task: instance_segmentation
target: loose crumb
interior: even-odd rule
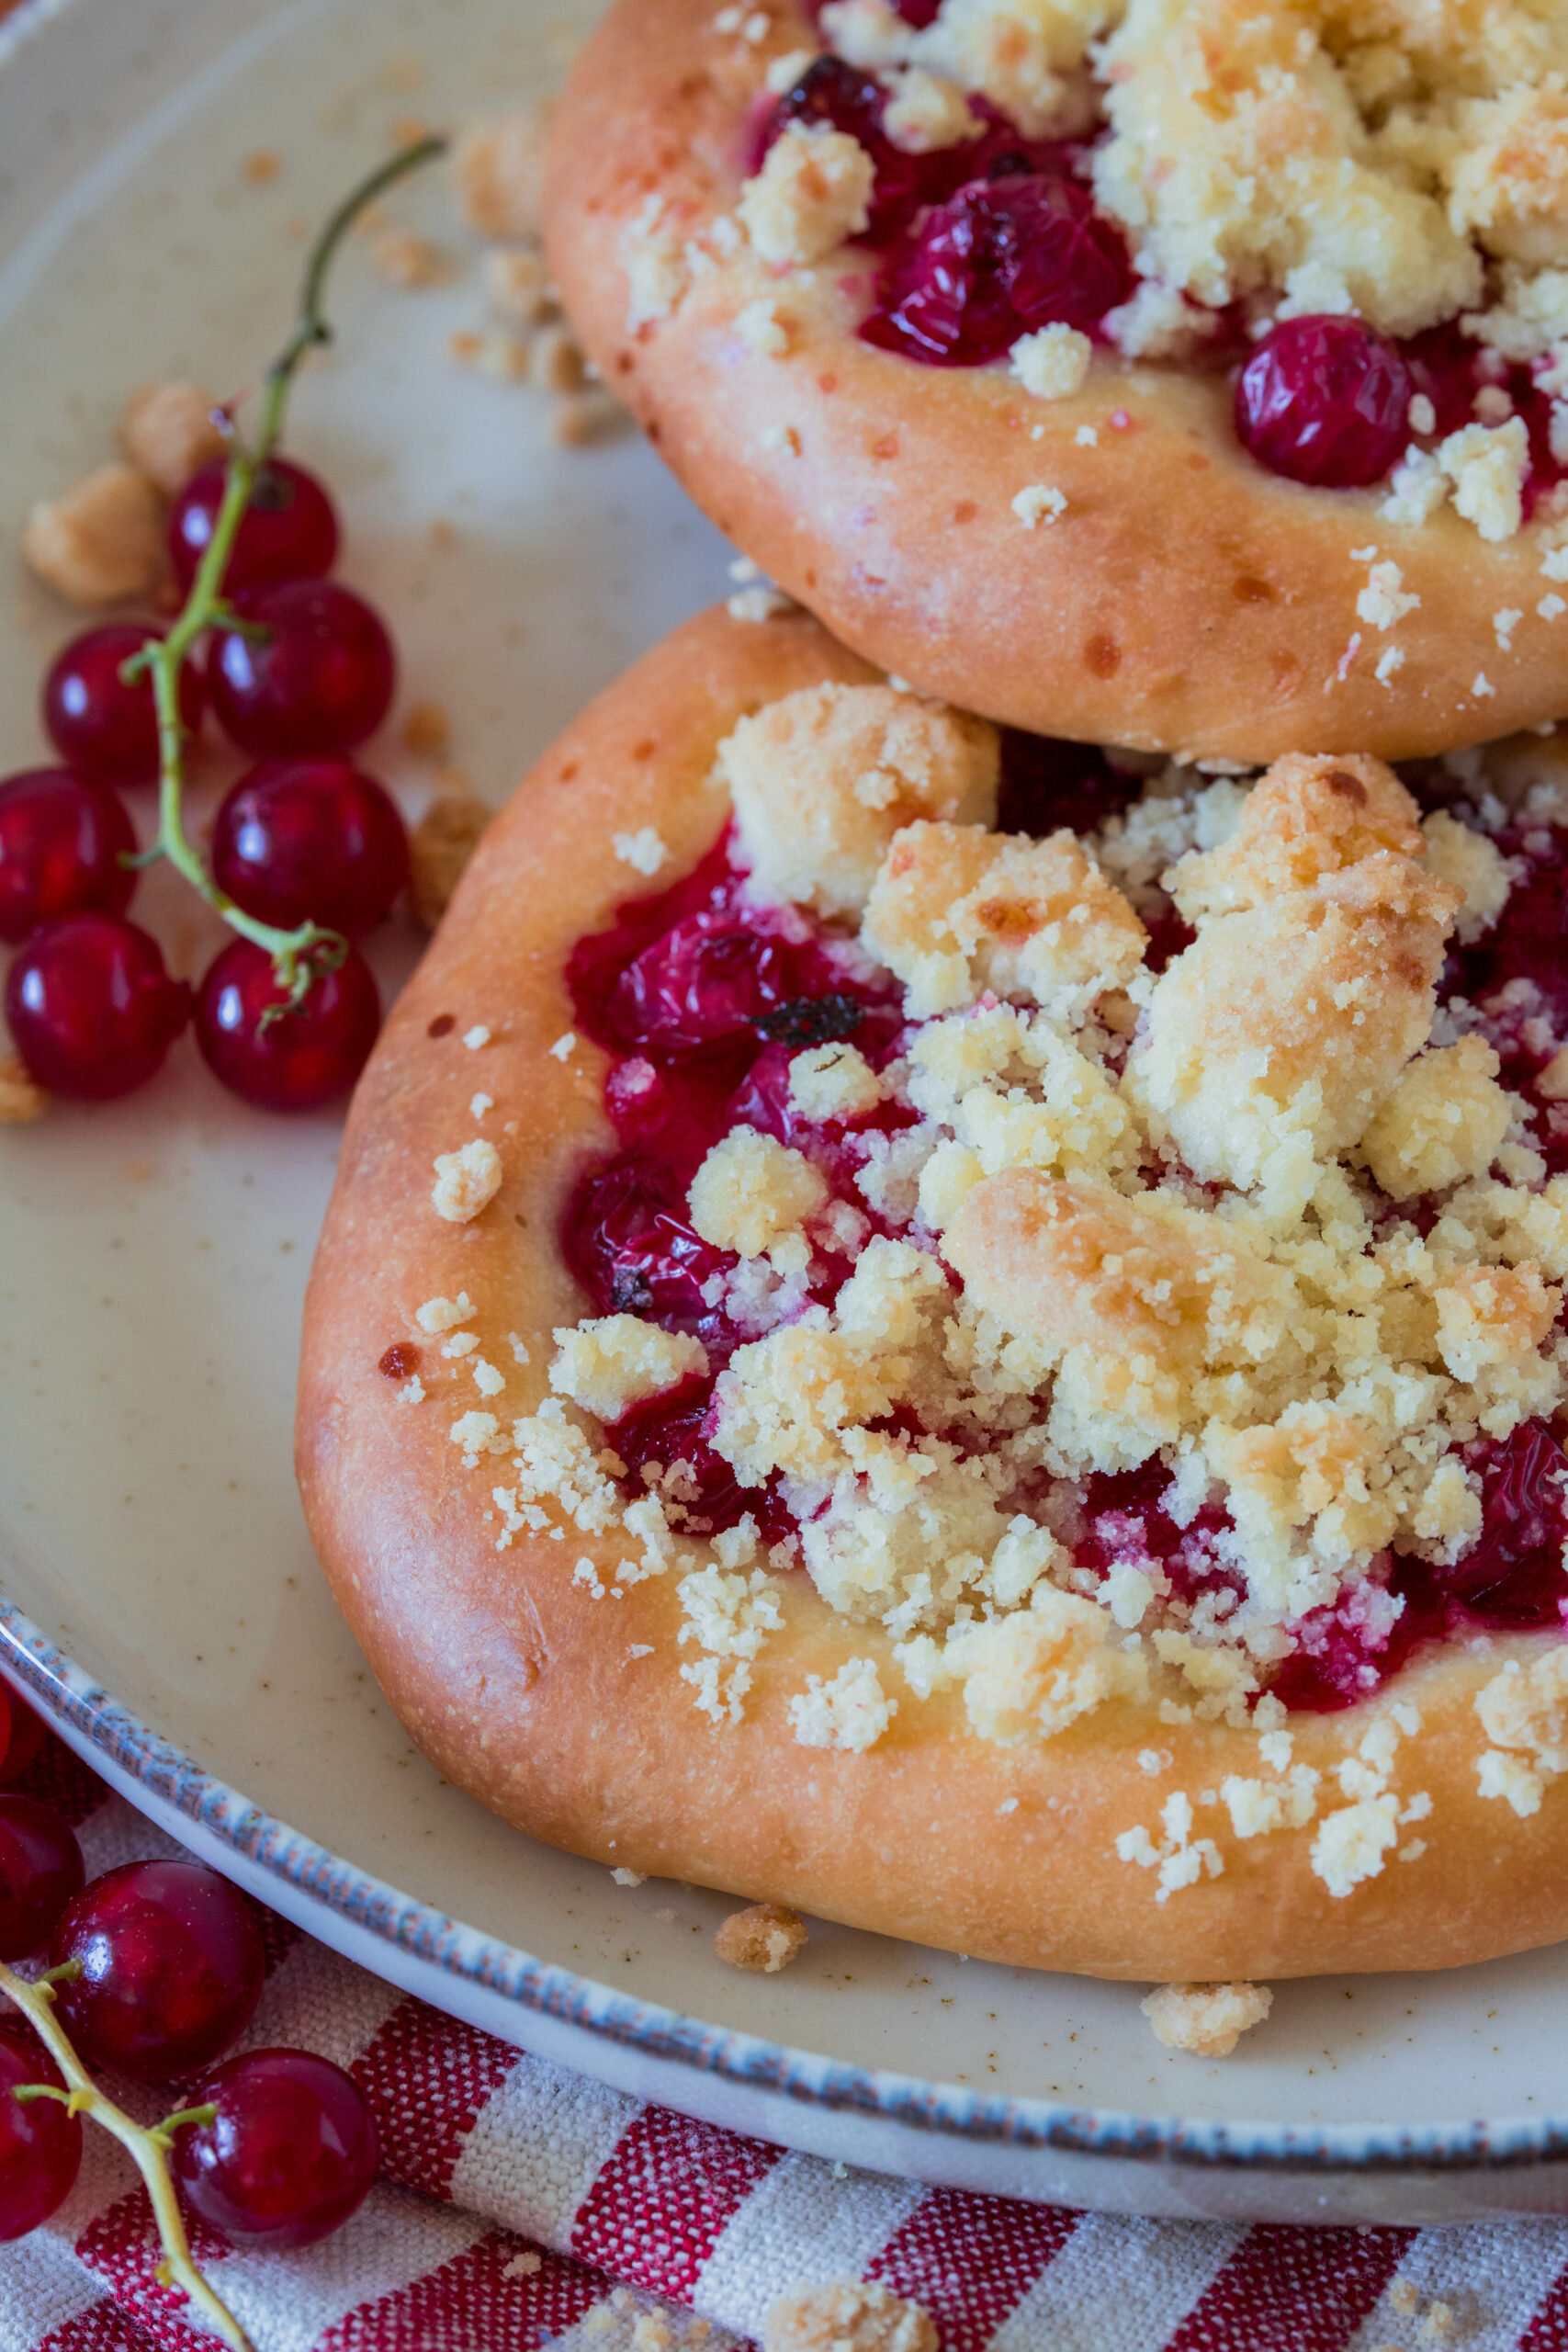
[[[511,2257],[502,2267],[501,2276],[504,2281],[536,2275],[542,2269],[542,2256],[536,2252],[527,2251]]]
[[[404,748],[415,757],[445,757],[450,744],[450,718],[445,705],[432,700],[413,704],[405,716],[401,732]]]
[[[815,2288],[795,2289],[774,2304],[766,2317],[762,2352],[938,2352],[940,2336],[931,2315],[917,2303],[896,2295],[879,2282],[864,2283],[846,2280]]]
[[[1220,2059],[1232,2053],[1241,2035],[1264,2020],[1270,2011],[1273,1996],[1270,1988],[1243,1982],[1224,1984],[1169,1984],[1159,1987],[1139,2005],[1163,2045],[1204,2057]]]
[[[0,1055],[0,1125],[31,1124],[42,1115],[47,1106],[48,1096],[31,1077],[18,1055]]]
[[[464,870],[490,819],[491,809],[465,785],[439,791],[411,831],[411,903],[417,922],[427,931],[434,931],[449,903]]]
[[[452,155],[452,173],[468,225],[483,236],[504,239],[536,238],[542,224],[545,130],[542,114],[536,108],[473,126],[461,136]]]
[[[715,1934],[713,1948],[717,1957],[737,1968],[751,1973],[777,1973],[793,1962],[808,1939],[806,1925],[794,1911],[773,1904],[759,1904],[728,1916]]]
[[[23,532],[23,552],[33,572],[69,601],[86,608],[148,594],[163,572],[164,558],[163,519],[156,490],[145,475],[130,464],[117,461],[96,469],[56,500],[34,504]]]
[[[476,1023],[463,1033],[462,1043],[468,1050],[480,1050],[491,1041],[491,1032],[486,1024]]]
[[[448,1331],[472,1319],[477,1310],[464,1290],[455,1300],[445,1296],[436,1296],[427,1301],[417,1309],[414,1318],[422,1330],[433,1336]]]
[[[727,609],[731,618],[746,623],[762,623],[794,609],[794,600],[784,592],[769,583],[742,588],[727,599]]]
[[[442,283],[450,274],[449,257],[431,240],[408,230],[389,230],[377,237],[371,247],[371,257],[379,274],[391,284],[406,290],[428,288]]]
[[[491,251],[484,255],[483,277],[486,296],[494,313],[504,322],[522,327],[535,327],[554,311],[556,303],[542,252],[531,245]]]
[[[577,1045],[576,1032],[567,1031],[548,1049],[550,1055],[564,1064],[570,1058]]]
[[[659,872],[669,857],[670,852],[660,834],[651,826],[645,826],[634,833],[617,832],[611,837],[615,857],[643,876],[650,877]]]
[[[487,1092],[478,1091],[471,1097],[469,1105],[470,1114],[477,1120],[482,1119],[494,1105],[494,1098]]]
[[[276,180],[282,171],[281,160],[275,151],[261,150],[250,153],[243,159],[240,169],[242,178],[248,184],[258,187],[269,185]]]
[[[646,1874],[626,1867],[616,1867],[612,1870],[612,1877],[615,1883],[625,1888],[634,1888],[646,1883]]]
[[[196,384],[179,379],[145,385],[131,395],[121,413],[118,431],[126,457],[166,495],[175,496],[202,465],[225,454],[226,438],[214,418],[220,406],[214,395]]]
[[[494,1144],[477,1138],[452,1153],[438,1155],[434,1163],[437,1179],[431,1196],[437,1214],[450,1223],[468,1223],[479,1215],[496,1194],[502,1182],[502,1163]]]
[[[1066,509],[1067,502],[1066,495],[1058,487],[1043,484],[1032,484],[1020,491],[1011,502],[1011,510],[1026,528],[1034,529],[1042,524],[1054,524]]]

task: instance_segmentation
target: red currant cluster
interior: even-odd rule
[[[130,620],[98,627],[75,639],[56,659],[42,690],[43,722],[64,766],[24,772],[0,783],[0,938],[19,945],[6,995],[15,1043],[32,1076],[51,1092],[96,1101],[125,1094],[152,1077],[187,1021],[213,1073],[243,1099],[274,1109],[312,1109],[343,1091],[358,1074],[379,1026],[378,991],[364,958],[353,945],[292,1006],[265,948],[242,936],[220,952],[194,992],[168,976],[157,942],[125,916],[138,881],[135,832],[120,792],[159,779],[160,734],[151,676],[132,665],[154,630]],[[366,601],[329,576],[341,537],[332,501],[314,475],[277,456],[259,466],[221,580],[224,624],[212,628],[179,672],[179,718],[188,742],[197,741],[209,714],[231,742],[255,761],[219,808],[211,846],[212,878],[232,905],[264,923],[289,932],[309,921],[351,943],[384,918],[409,877],[404,823],[386,790],[347,757],[383,720],[393,693],[396,660],[385,626]],[[223,501],[227,467],[221,460],[202,467],[173,503],[169,551],[179,587],[188,594]]]
[[[301,2049],[255,2049],[216,2064],[251,2021],[263,1986],[264,1951],[257,1908],[218,1873],[189,1860],[148,1860],[124,1864],[85,1884],[84,1860],[73,1830],[43,1803],[0,1786],[0,1962],[27,1959],[46,1950],[51,2010],[80,2062],[143,2082],[178,2082],[177,2110],[145,2137],[162,2143],[182,2208],[232,2246],[282,2251],[314,2244],[357,2210],[376,2176],[378,2151],[375,2122],[360,2087],[334,2064]],[[82,2121],[63,2098],[70,2086],[24,2017],[0,2015],[0,2241],[19,2238],[56,2211],[74,2184],[82,2156]],[[45,1736],[35,1716],[0,1690],[0,1784],[14,1782]]]

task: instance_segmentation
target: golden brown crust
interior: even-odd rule
[[[626,229],[657,198],[671,251],[736,205],[745,168],[745,132],[771,58],[817,43],[803,13],[784,6],[760,47],[716,31],[712,0],[619,0],[583,52],[554,120],[546,219],[550,262],[587,348],[687,487],[722,528],[850,645],[928,690],[998,719],[1053,734],[1262,763],[1292,750],[1429,754],[1558,717],[1568,687],[1568,637],[1534,611],[1544,591],[1538,529],[1493,546],[1448,508],[1419,526],[1382,517],[1380,492],[1314,492],[1266,474],[1235,443],[1227,380],[1097,356],[1078,393],[1041,402],[1002,371],[923,368],[860,343],[851,331],[869,263],[854,249],[817,265],[814,283],[773,275],[745,254],[695,277],[671,311],[630,329]],[[1358,615],[1371,547],[1421,604],[1386,631]],[[768,297],[789,345],[780,354],[736,331],[737,314]],[[1060,490],[1067,503],[1055,522],[1026,529],[1012,503],[1032,484]],[[1494,616],[1524,614],[1506,650]]]
[[[483,1357],[506,1374],[505,1413],[532,1412],[544,1391],[551,1330],[584,1310],[557,1247],[557,1216],[576,1172],[610,1138],[599,1102],[604,1058],[583,1041],[562,1061],[548,1051],[571,1024],[562,970],[571,945],[644,885],[614,854],[613,833],[654,826],[669,848],[668,880],[709,847],[726,813],[709,777],[717,743],[742,713],[796,687],[867,673],[803,616],[748,626],[708,613],[639,663],[559,740],[491,826],[424,961],[393,1013],[356,1096],[308,1299],[298,1424],[299,1481],[313,1537],[343,1610],[408,1729],[441,1770],[508,1820],[571,1852],[1009,1962],[1155,1981],[1263,1979],[1324,1972],[1457,1965],[1568,1934],[1568,1790],[1551,1787],[1527,1817],[1477,1791],[1477,1758],[1489,1740],[1472,1702],[1507,1659],[1545,1654],[1540,1637],[1425,1654],[1377,1702],[1332,1717],[1292,1716],[1295,1760],[1325,1774],[1320,1817],[1347,1802],[1330,1774],[1395,1703],[1418,1707],[1423,1727],[1400,1744],[1389,1783],[1401,1801],[1429,1792],[1425,1849],[1334,1898],[1310,1865],[1311,1827],[1242,1838],[1203,1792],[1263,1770],[1257,1735],[1217,1722],[1160,1723],[1152,1705],[1112,1697],[1050,1738],[1003,1748],[974,1734],[958,1691],[917,1700],[892,1661],[887,1634],[836,1616],[800,1573],[782,1577],[784,1625],[761,1646],[743,1721],[714,1728],[694,1707],[673,1575],[597,1599],[572,1570],[587,1555],[606,1582],[626,1537],[522,1535],[502,1550],[489,1497],[507,1464],[464,1469],[448,1428],[478,1401],[468,1358],[448,1359],[414,1317],[424,1301],[468,1292]],[[865,1753],[801,1747],[787,1718],[788,1699],[853,1656],[874,1660],[899,1712]],[[1162,1806],[1180,1790],[1224,1855],[1224,1873],[1157,1896],[1156,1871],[1116,1856],[1116,1838],[1143,1825],[1159,1845]],[[472,1136],[475,1088],[495,1097],[483,1123],[502,1154],[501,1193],[471,1223],[446,1224],[431,1207],[432,1160]],[[400,1401],[405,1363],[378,1368],[392,1345],[419,1347],[423,1402]],[[1494,1709],[1488,1726],[1506,1741],[1513,1718]],[[492,1033],[477,1051],[463,1043],[476,1024]],[[515,1366],[511,1333],[532,1355]]]

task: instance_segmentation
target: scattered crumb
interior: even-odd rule
[[[649,878],[659,872],[669,857],[669,850],[661,836],[653,826],[645,826],[634,833],[615,832],[612,838],[615,858]]]
[[[940,2335],[929,2313],[919,2304],[896,2295],[879,2282],[864,2283],[845,2280],[810,2289],[796,2289],[775,2303],[766,2316],[762,2352],[938,2352]]]
[[[500,318],[515,326],[534,327],[556,308],[542,252],[530,245],[492,250],[484,255],[483,277],[486,295],[492,311]]]
[[[439,1295],[427,1301],[417,1309],[414,1318],[422,1330],[433,1336],[448,1331],[472,1319],[477,1311],[465,1290],[454,1299]]]
[[[487,1092],[478,1091],[471,1097],[469,1105],[470,1114],[477,1120],[482,1119],[494,1105],[494,1098]]]
[[[0,1055],[0,1125],[29,1124],[40,1117],[47,1106],[48,1095],[33,1080],[18,1055]]]
[[[461,1043],[469,1050],[480,1050],[491,1041],[491,1032],[486,1024],[476,1023],[463,1033]]]
[[[126,462],[114,462],[96,469],[56,500],[37,503],[29,513],[23,535],[23,552],[34,573],[71,602],[87,608],[148,594],[163,573],[164,557],[163,519],[156,490],[142,471]]]
[[[257,150],[249,153],[243,159],[240,169],[242,177],[246,183],[257,187],[270,185],[277,179],[282,169],[281,159],[273,150]]]
[[[434,1163],[437,1180],[431,1196],[437,1214],[450,1223],[467,1223],[478,1216],[495,1196],[502,1179],[500,1156],[492,1143],[477,1138],[452,1153],[438,1155]]]
[[[727,600],[727,610],[731,617],[741,622],[762,623],[794,609],[794,600],[778,588],[770,584],[760,584],[740,589]]]
[[[510,2280],[536,2275],[542,2269],[542,2257],[537,2252],[526,2251],[511,2257],[503,2267],[501,2274],[503,2280]]]
[[[172,380],[145,385],[131,395],[120,414],[118,436],[127,458],[167,496],[176,495],[200,466],[224,454],[226,439],[213,417],[220,405],[213,394],[189,381]]]
[[[484,236],[505,239],[535,238],[541,228],[545,133],[542,113],[534,108],[473,126],[460,136],[452,156],[452,171],[463,213],[470,228]]]
[[[758,1904],[730,1915],[721,1924],[714,1938],[714,1951],[723,1961],[746,1972],[777,1973],[792,1962],[807,1939],[807,1929],[796,1913],[777,1905]]]
[[[524,382],[528,377],[531,365],[531,346],[526,340],[507,333],[480,334],[466,330],[453,333],[448,339],[448,354],[457,365],[473,368],[479,373],[496,381]]]
[[[646,1874],[626,1867],[616,1867],[612,1870],[612,1877],[615,1883],[622,1887],[634,1888],[646,1883]]]
[[[411,754],[420,757],[443,757],[450,746],[450,719],[445,706],[436,701],[422,701],[411,707],[404,719],[401,733],[404,747]]]
[[[1059,322],[1021,338],[1012,345],[1010,356],[1012,372],[1028,392],[1047,401],[1070,397],[1081,390],[1090,365],[1092,346],[1088,336]]]
[[[439,791],[413,828],[411,836],[411,903],[417,922],[426,930],[434,932],[490,819],[490,808],[466,786]]]
[[[577,1043],[576,1032],[567,1031],[548,1048],[549,1055],[564,1064],[575,1049]]]
[[[397,1400],[406,1405],[414,1405],[423,1401],[426,1394],[420,1377],[417,1374],[412,1376],[395,1392]]]
[[[1060,488],[1044,484],[1032,484],[1020,491],[1011,502],[1011,511],[1027,528],[1033,529],[1043,523],[1053,524],[1066,510],[1068,502]]]
[[[442,283],[450,274],[449,257],[431,240],[408,230],[393,229],[378,235],[371,247],[372,259],[378,270],[389,283],[405,289],[423,288]]]
[[[628,411],[602,387],[591,387],[558,400],[552,420],[552,435],[558,445],[569,447],[587,447],[621,433],[630,424]]]
[[[1166,2046],[1207,2058],[1222,2058],[1231,2054],[1242,2034],[1263,2021],[1270,2011],[1273,1996],[1270,1988],[1242,1982],[1225,1984],[1162,1985],[1139,2004],[1159,2041]]]

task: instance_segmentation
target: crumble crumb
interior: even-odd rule
[[[684,1379],[706,1376],[709,1362],[700,1340],[671,1331],[623,1312],[556,1329],[557,1354],[549,1371],[550,1387],[606,1422],[619,1419],[632,1406],[678,1385]]]
[[[1057,487],[1045,484],[1031,484],[1020,491],[1011,501],[1011,510],[1026,528],[1034,529],[1043,524],[1053,525],[1067,508],[1066,495]]]
[[[744,623],[761,624],[795,609],[794,600],[772,583],[761,583],[739,590],[726,600],[728,613],[731,618]]]
[[[391,229],[375,237],[370,249],[374,266],[388,282],[404,290],[425,288],[441,283],[451,274],[448,257],[433,240],[405,229]]]
[[[558,324],[547,327],[534,338],[530,350],[528,378],[531,382],[559,396],[581,392],[590,380],[586,356],[575,335],[567,325]]]
[[[532,244],[490,250],[483,257],[483,285],[490,308],[498,318],[512,325],[527,329],[537,325],[552,313],[557,305],[542,252]]]
[[[737,334],[750,351],[760,357],[784,357],[791,348],[791,332],[787,323],[779,317],[773,299],[761,296],[746,305],[737,313],[733,322]]]
[[[795,1912],[774,1904],[758,1904],[727,1917],[714,1935],[715,1954],[733,1966],[752,1973],[777,1973],[793,1961],[808,1939],[805,1923]]]
[[[465,1290],[459,1293],[455,1300],[445,1296],[436,1296],[423,1303],[416,1311],[414,1318],[422,1330],[432,1336],[450,1331],[473,1318],[477,1311]]]
[[[540,110],[531,108],[472,126],[460,136],[453,152],[451,167],[462,211],[469,227],[482,236],[499,239],[533,239],[541,230],[546,126]]]
[[[1367,585],[1359,593],[1356,608],[1358,616],[1382,632],[1420,606],[1420,596],[1403,590],[1403,573],[1398,564],[1387,560],[1371,564]]]
[[[939,2352],[940,2333],[928,2312],[917,2303],[896,2295],[879,2282],[843,2281],[818,2287],[796,2289],[773,2304],[764,2324],[763,2352]]]
[[[555,1041],[547,1050],[550,1056],[564,1065],[570,1057],[578,1043],[576,1032],[569,1030]]]
[[[1141,2011],[1148,2018],[1157,2041],[1166,2046],[1202,2057],[1219,2059],[1232,2054],[1242,2034],[1262,2022],[1270,2011],[1273,1996],[1270,1988],[1243,1982],[1221,1984],[1162,1985],[1140,2003]]]
[[[494,1144],[478,1137],[451,1153],[438,1155],[434,1163],[437,1178],[431,1196],[437,1214],[450,1223],[468,1223],[479,1216],[494,1197],[502,1182],[502,1162]]]
[[[822,125],[790,124],[769,150],[759,173],[744,185],[736,212],[761,259],[776,265],[814,263],[866,227],[874,175],[873,160],[852,136]]]
[[[803,1154],[744,1125],[734,1129],[709,1150],[690,1184],[689,1198],[693,1225],[703,1239],[750,1260],[771,1250],[827,1204],[829,1190],[819,1170]]]
[[[281,160],[275,151],[258,150],[247,153],[242,160],[240,169],[242,177],[247,184],[257,187],[270,185],[278,177],[282,168]]]
[[[883,112],[882,130],[893,146],[908,153],[921,154],[944,150],[977,134],[982,126],[959,85],[949,77],[912,64],[897,72]]]
[[[502,2267],[501,2277],[506,2281],[536,2275],[542,2269],[542,2257],[537,2252],[526,2251],[512,2256]]]
[[[784,52],[769,62],[764,77],[765,85],[771,96],[780,96],[792,88],[815,61],[819,51],[803,48]]]
[[[48,1094],[33,1079],[18,1054],[0,1054],[0,1125],[29,1124],[42,1115],[48,1104]]]
[[[163,517],[154,486],[135,466],[117,461],[93,470],[57,499],[33,504],[23,532],[23,555],[37,576],[73,604],[88,608],[148,594],[163,573],[164,560]]]
[[[491,1042],[491,1033],[487,1024],[476,1023],[464,1032],[461,1043],[469,1050],[479,1050]]]
[[[427,931],[434,931],[443,916],[479,841],[490,820],[491,809],[465,785],[452,785],[438,792],[411,831],[411,902],[417,922]]]
[[[1047,401],[1069,397],[1080,390],[1088,375],[1093,349],[1089,337],[1061,322],[1055,322],[1020,339],[1010,347],[1010,361],[1011,371],[1030,393]],[[1015,499],[1014,512],[1022,512]]]
[[[869,1658],[849,1658],[828,1681],[816,1674],[807,1675],[807,1690],[790,1698],[787,1708],[796,1744],[860,1754],[876,1744],[899,1709],[897,1701],[889,1701],[883,1692],[874,1661]]]
[[[470,1099],[469,1106],[470,1115],[477,1120],[481,1120],[494,1105],[494,1098],[484,1091],[477,1091]]]
[[[634,832],[616,832],[612,835],[612,845],[615,858],[644,876],[650,877],[659,872],[670,856],[668,846],[657,830],[651,826],[645,826]]]
[[[1478,424],[1464,427],[1447,437],[1435,452],[1438,464],[1451,483],[1455,509],[1474,526],[1483,540],[1495,543],[1509,539],[1518,531],[1522,518],[1524,484],[1529,465],[1529,432],[1522,419],[1516,417],[1495,427]]]
[[[421,1377],[416,1374],[394,1392],[398,1402],[407,1405],[415,1405],[423,1401],[426,1394]]]
[[[220,403],[202,387],[186,380],[170,380],[145,385],[131,395],[120,414],[118,435],[127,458],[166,496],[175,496],[201,466],[225,453],[228,440],[214,419]]]
[[[478,1335],[470,1330],[462,1329],[452,1332],[443,1342],[440,1352],[444,1360],[460,1361],[473,1353],[479,1344]]]
[[[400,732],[404,748],[416,758],[443,758],[450,747],[450,718],[446,707],[437,701],[427,700],[412,705],[404,718]]]
[[[616,1885],[626,1888],[635,1888],[646,1883],[647,1874],[624,1867],[615,1867],[612,1871],[613,1881]]]
[[[792,1058],[789,1068],[789,1093],[791,1105],[811,1122],[845,1121],[870,1114],[885,1098],[882,1082],[856,1046],[842,1040],[805,1049]]]

